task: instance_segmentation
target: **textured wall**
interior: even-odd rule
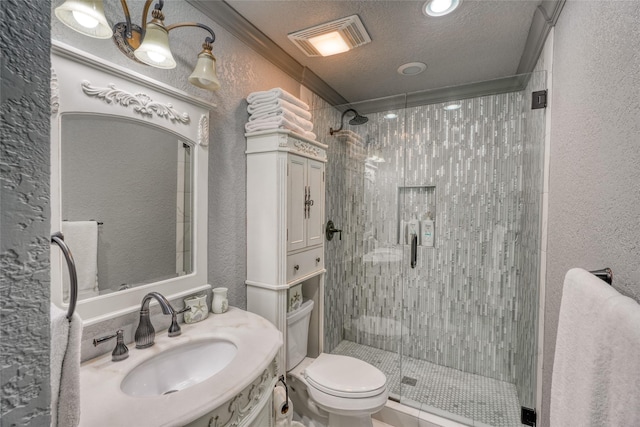
[[[564,276],[569,268],[578,267],[589,269],[611,267],[615,274],[614,286],[623,293],[640,300],[640,154],[638,146],[640,131],[640,2],[567,1],[555,29],[553,65],[553,87],[551,107],[551,148],[548,245],[544,351],[543,420],[548,424],[551,380],[558,316]]]
[[[528,249],[538,252],[539,215],[542,157],[543,113],[529,114],[529,95],[513,93],[465,100],[460,110],[446,113],[440,104],[400,110],[398,120],[385,120],[382,114],[371,114],[368,125],[349,128],[358,134],[351,138],[332,138],[330,142],[327,188],[327,211],[344,231],[342,241],[327,242],[327,300],[341,305],[344,313],[327,318],[327,325],[344,327],[343,331],[326,328],[327,348],[331,349],[342,338],[397,352],[402,344],[402,354],[424,359],[447,366],[511,382],[516,378],[516,351],[518,339],[532,340],[521,347],[535,346],[535,305],[525,312],[521,326],[516,322],[524,300],[537,296],[536,259],[523,260]],[[408,269],[409,245],[398,245],[398,219],[423,218],[428,209],[435,214],[435,248],[419,247],[417,269]],[[534,374],[533,358],[519,362],[526,367],[525,386],[531,388]],[[521,219],[523,200],[530,205],[525,218],[530,224],[523,230]],[[528,234],[527,246],[521,247],[517,237],[524,231]],[[523,168],[523,151],[534,164]],[[380,155],[386,162],[378,163],[365,159]],[[527,271],[522,281],[517,273],[519,267]],[[525,132],[525,125],[536,125],[532,132]],[[402,190],[399,194],[398,186],[422,186]],[[526,292],[519,289],[525,282]],[[524,186],[528,197],[523,199]]]
[[[20,425],[49,425],[50,388],[49,383],[49,231],[50,226],[49,189],[49,128],[50,106],[49,11],[40,0],[1,0],[0,5],[0,44],[2,51],[1,81],[0,136],[2,143],[0,151],[0,237],[0,422],[1,426]]]

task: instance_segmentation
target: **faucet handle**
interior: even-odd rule
[[[120,329],[114,334],[93,339],[93,345],[97,347],[101,343],[111,340],[113,338],[117,338],[116,345],[112,353],[112,361],[121,361],[125,359],[129,356],[127,347],[124,342],[124,330]]]
[[[181,329],[178,323],[177,319],[177,315],[185,312],[190,310],[191,308],[190,306],[186,306],[182,309],[177,311],[173,310],[175,311],[172,313],[172,319],[171,324],[168,330],[168,336],[171,337],[179,336],[181,333]]]
[[[191,307],[189,306],[185,306],[184,308],[176,312],[176,314],[181,314],[191,310]]]

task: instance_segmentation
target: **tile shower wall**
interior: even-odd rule
[[[345,222],[346,207],[348,203],[345,192],[347,175],[347,146],[336,142],[329,134],[329,127],[337,128],[341,113],[332,107],[320,97],[309,91],[303,99],[308,103],[313,114],[314,132],[317,136],[318,141],[328,145],[327,154],[328,159],[325,178],[326,196],[325,210],[326,220],[332,220],[339,229]],[[325,267],[327,271],[325,281],[325,293],[324,330],[325,334],[324,349],[333,349],[339,344],[343,337],[344,314],[342,309],[343,303],[343,284],[345,283],[347,267],[343,257],[344,249],[343,245],[348,240],[334,239],[330,241],[325,241]]]
[[[516,247],[520,230],[521,190],[537,183],[533,172],[523,174],[525,106],[528,102],[523,93],[509,93],[466,100],[458,111],[444,111],[441,104],[416,107],[400,111],[397,120],[385,120],[382,114],[370,114],[368,125],[348,128],[359,136],[332,138],[329,142],[329,157],[327,189],[327,214],[343,232],[343,241],[327,243],[327,307],[341,307],[342,312],[325,324],[327,351],[340,342],[339,337],[386,350],[399,351],[404,355],[510,382],[515,382],[518,329],[518,252]],[[410,247],[398,244],[399,219],[423,219],[427,208],[435,214],[435,248],[419,247],[416,269],[408,268]],[[398,187],[433,187],[433,198],[405,197]],[[331,328],[342,323],[342,331]]]

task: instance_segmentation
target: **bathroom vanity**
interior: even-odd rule
[[[279,374],[284,374],[286,363],[286,315],[292,299],[310,299],[314,301],[315,308],[311,316],[307,355],[314,357],[321,353],[323,348],[323,318],[318,313],[324,313],[324,223],[325,165],[327,160],[326,145],[302,137],[288,130],[278,129],[247,134],[247,309],[262,316],[270,321],[283,333],[285,342],[278,356]]]
[[[80,367],[81,411],[80,426],[123,426],[128,425],[140,427],[177,426],[223,426],[227,425],[263,427],[272,425],[272,391],[276,381],[277,362],[275,357],[282,344],[281,333],[269,322],[254,314],[233,307],[223,314],[213,314],[199,323],[182,325],[182,335],[170,338],[164,330],[157,333],[155,345],[146,349],[137,349],[130,346],[129,357],[123,361],[113,362],[110,354],[86,362]],[[225,360],[217,372],[204,379],[196,378],[198,371],[180,381],[169,378],[190,370],[185,365],[212,364],[218,363],[218,357]],[[208,355],[207,360],[195,359],[198,351],[187,353],[193,359],[185,360],[179,351],[207,343],[224,344],[218,348],[219,355]],[[153,381],[138,380],[128,384],[127,377],[147,368],[156,369]],[[181,389],[187,383],[192,384]]]

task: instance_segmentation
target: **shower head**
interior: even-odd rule
[[[351,112],[355,115],[349,122],[350,125],[360,125],[364,124],[368,122],[368,117],[360,115],[356,110],[352,109],[348,109],[342,113],[341,120],[341,126],[337,129],[330,128],[330,135],[332,135],[336,132],[342,130],[344,122],[344,118],[347,113]]]
[[[359,115],[357,112],[356,114],[349,122],[350,125],[360,125],[364,124],[368,122],[368,117]]]

